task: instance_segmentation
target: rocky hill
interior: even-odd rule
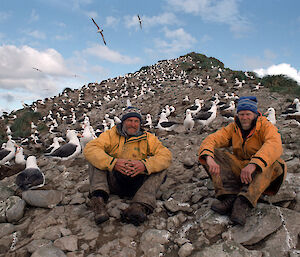
[[[297,121],[280,116],[296,96],[276,94],[260,84],[260,79],[250,72],[234,71],[227,68],[217,59],[194,53],[174,59],[160,61],[154,65],[143,67],[137,72],[95,83],[91,83],[75,90],[67,88],[59,95],[51,98],[38,100],[32,104],[9,114],[5,113],[0,120],[0,142],[7,142],[6,126],[10,125],[12,136],[16,143],[23,146],[25,154],[37,156],[38,165],[45,175],[46,183],[42,188],[19,193],[15,181],[17,174],[20,170],[13,161],[0,167],[0,256],[20,257],[35,256],[69,256],[145,257],[168,256],[279,256],[300,256],[300,164],[299,160],[300,128]],[[87,115],[94,130],[103,130],[103,122],[106,114],[119,117],[128,100],[140,109],[146,120],[146,114],[151,114],[153,121],[157,120],[162,110],[167,105],[176,108],[167,119],[179,123],[174,131],[161,131],[156,128],[145,128],[156,134],[173,155],[173,162],[168,171],[168,177],[158,194],[157,208],[144,224],[138,227],[120,222],[120,212],[128,206],[129,200],[111,196],[107,205],[110,219],[99,226],[95,225],[92,212],[89,207],[87,164],[82,154],[71,160],[65,161],[58,161],[43,157],[45,150],[52,142],[55,135],[64,137],[68,128],[82,131],[82,122]],[[288,164],[288,176],[277,196],[261,198],[256,209],[252,210],[244,227],[234,226],[226,216],[222,216],[210,210],[210,205],[214,197],[214,190],[211,182],[204,170],[197,162],[197,152],[201,142],[206,136],[229,123],[218,108],[216,119],[206,128],[196,124],[191,132],[186,133],[183,124],[186,109],[192,105],[197,98],[203,100],[207,106],[213,96],[222,101],[229,102],[247,94],[257,96],[259,109],[263,114],[270,106],[276,110],[276,125],[281,133],[284,150],[283,158]],[[189,96],[189,103],[182,100]],[[36,128],[31,128],[31,122],[35,124]]]

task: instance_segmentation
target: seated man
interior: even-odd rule
[[[211,207],[213,210],[223,215],[231,212],[231,220],[236,224],[244,225],[246,221],[246,215],[250,208],[256,206],[258,200],[262,193],[269,194],[276,194],[286,176],[286,164],[280,157],[282,153],[282,148],[281,137],[276,127],[258,112],[257,107],[257,99],[252,95],[247,97],[240,97],[237,107],[237,114],[235,121],[208,136],[202,143],[199,150],[199,160],[212,179],[216,194],[216,198],[220,200],[213,203]],[[232,153],[215,148],[232,147]]]
[[[91,205],[94,211],[95,217],[95,222],[99,224],[109,219],[105,206],[105,202],[107,202],[110,193],[124,196],[133,197],[130,205],[122,214],[123,220],[138,225],[146,220],[147,214],[151,213],[156,205],[156,193],[166,176],[166,169],[170,166],[172,158],[172,154],[153,134],[143,131],[140,126],[142,119],[140,112],[136,107],[128,107],[125,111],[121,119],[121,123],[106,131],[97,138],[89,142],[84,149],[84,155],[90,164],[89,171]]]

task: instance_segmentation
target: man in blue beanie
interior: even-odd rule
[[[84,149],[83,153],[89,164],[90,194],[90,200],[94,213],[95,222],[98,224],[110,219],[105,206],[110,194],[115,194],[132,198],[131,205],[121,213],[122,220],[137,225],[143,223],[146,219],[148,214],[154,210],[156,203],[156,193],[166,176],[166,169],[170,166],[172,158],[171,152],[165,147],[161,143],[156,136],[141,129],[142,116],[138,108],[133,107],[129,107],[125,109],[121,118],[121,122],[111,129],[104,132],[97,138],[89,142]]]
[[[283,150],[281,141],[281,137],[276,127],[264,117],[260,113],[257,108],[257,100],[255,96],[240,97],[237,107],[237,114],[234,121],[225,127],[210,135],[202,142],[198,153],[200,162],[208,173],[213,182],[217,200],[211,205],[211,209],[223,215],[228,213],[231,219],[235,224],[244,225],[246,221],[246,217],[249,212],[250,208],[255,207],[261,194],[276,194],[285,178],[286,174],[286,164],[280,157]],[[224,147],[232,147],[232,152],[216,149]]]

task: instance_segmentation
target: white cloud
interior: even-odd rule
[[[13,45],[5,45],[0,47],[0,88],[10,90],[17,90],[35,92],[37,87],[38,90],[49,89],[55,91],[55,80],[65,77],[71,76],[71,74],[68,70],[62,56],[54,49],[47,49],[44,51],[39,51],[28,46],[23,46],[19,48]],[[43,72],[40,72],[35,70],[32,68],[38,68]]]
[[[11,15],[11,12],[6,12],[0,11],[0,22],[7,20]]]
[[[83,85],[87,81],[82,81],[81,72],[86,66],[83,60],[78,61],[76,62],[77,66],[74,65],[71,60],[65,60],[60,53],[53,49],[48,49],[41,51],[35,49],[28,46],[19,47],[12,45],[4,45],[0,47],[0,109],[10,110],[23,107],[21,105],[21,101],[24,101],[29,104],[36,100],[51,96],[56,95],[66,87],[77,88]],[[32,68],[38,68],[41,72],[34,69]],[[74,77],[74,74],[79,75],[79,77]]]
[[[107,18],[106,16],[106,21],[105,26],[110,27],[114,27],[114,28],[119,24],[120,20],[121,19],[112,16],[108,16]]]
[[[142,21],[142,24],[143,28],[147,28],[160,25],[168,25],[179,24],[179,22],[174,14],[169,12],[166,12],[159,15],[149,17],[145,15],[141,16],[140,17]],[[126,16],[124,17],[125,21],[125,26],[128,28],[135,27],[138,29],[140,25],[139,26],[139,21],[137,15],[133,15],[135,16]]]
[[[46,39],[46,37],[45,33],[37,30],[24,30],[23,33],[37,39]]]
[[[63,22],[55,22],[53,23],[59,27],[64,28],[66,27],[66,24]]]
[[[35,9],[34,8],[31,12],[30,19],[29,18],[29,23],[38,21],[39,19],[39,15],[37,14]]]
[[[177,29],[173,30],[169,30],[168,28],[164,28],[164,35],[166,39],[167,40],[161,39],[156,39],[154,40],[155,44],[155,47],[157,51],[165,53],[169,55],[172,55],[176,53],[190,49],[196,41],[197,40],[193,37],[182,28]],[[151,52],[149,49],[146,51]]]
[[[113,63],[132,64],[140,62],[140,58],[136,57],[131,57],[124,55],[123,55],[116,51],[109,49],[107,46],[95,45],[91,47],[84,50],[83,53],[84,53],[95,56],[101,59],[106,60]]]
[[[95,18],[94,19],[98,17],[98,16],[97,12],[93,11],[85,11],[84,14],[89,17],[91,18]]]
[[[210,36],[206,34],[201,37],[201,42],[204,43],[205,43],[212,40],[213,38]]]
[[[57,40],[62,41],[71,39],[73,37],[69,34],[64,34],[66,35],[56,35],[55,38]]]
[[[236,36],[240,36],[246,32],[250,29],[249,23],[246,18],[241,15],[238,9],[238,0],[222,0],[218,1],[214,0],[213,1],[205,0],[188,0],[184,1],[180,0],[166,0],[170,6],[170,8],[174,8],[178,11],[198,15],[205,21],[210,22],[214,22],[228,24],[231,30]]]
[[[254,72],[255,72],[261,77],[268,75],[281,75],[279,74],[285,75],[295,80],[300,84],[300,70],[298,71],[289,64],[285,63],[280,63],[282,64],[274,65],[273,65],[265,69],[261,68],[262,69],[255,69]]]

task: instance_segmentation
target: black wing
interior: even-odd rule
[[[0,160],[4,159],[7,155],[9,155],[11,151],[10,151],[6,149],[1,149],[0,152]]]
[[[77,145],[69,143],[66,144],[62,146],[57,149],[51,154],[49,156],[57,157],[61,157],[61,158],[70,156],[71,155],[76,151]]]
[[[197,113],[199,114],[194,118],[197,120],[207,120],[212,114],[212,112],[205,112],[201,113]]]

